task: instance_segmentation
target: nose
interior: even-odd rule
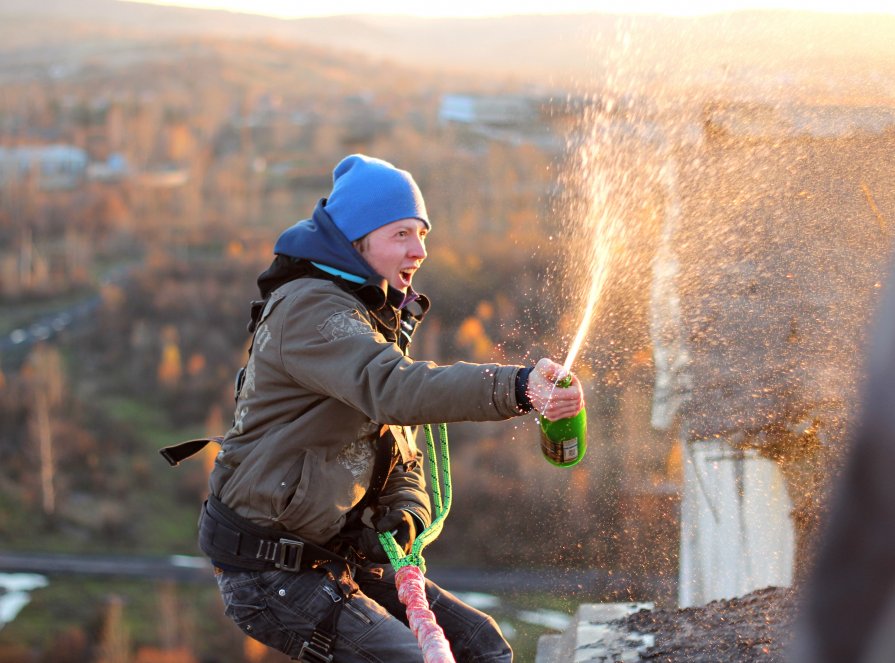
[[[421,260],[427,258],[427,252],[425,246],[425,237],[416,236],[409,249],[410,257]]]

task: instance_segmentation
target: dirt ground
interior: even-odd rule
[[[641,611],[614,623],[626,630],[655,635],[655,645],[640,656],[641,660],[659,663],[783,663],[786,658],[797,610],[796,595],[791,589],[766,588],[729,601],[716,601],[700,607],[668,610]]]

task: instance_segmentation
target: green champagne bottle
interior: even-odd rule
[[[539,415],[540,426],[541,450],[546,459],[554,465],[562,467],[572,467],[581,461],[587,449],[587,434],[586,411],[583,407],[580,412],[572,417],[551,421]],[[571,383],[572,378],[570,374],[556,383],[558,388],[567,388]]]

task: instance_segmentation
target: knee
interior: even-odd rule
[[[511,663],[513,657],[511,648],[494,619],[488,615],[483,615],[483,618],[470,634],[461,652],[458,652],[458,661],[473,663]]]

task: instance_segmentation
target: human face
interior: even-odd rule
[[[408,218],[389,223],[371,232],[361,240],[359,248],[365,259],[378,274],[386,278],[391,287],[406,293],[417,270],[427,256],[425,242],[428,232],[426,225],[418,219]]]

